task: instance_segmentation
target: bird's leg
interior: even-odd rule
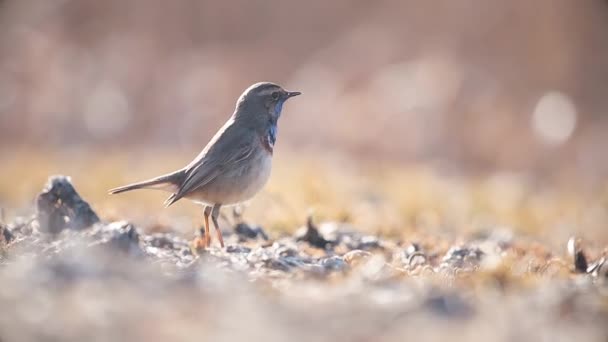
[[[209,217],[211,213],[211,207],[206,206],[204,210],[204,227],[200,227],[200,236],[194,240],[194,247],[197,251],[210,245],[210,234],[209,221]]]
[[[210,247],[211,243],[209,217],[212,211],[212,207],[206,206],[204,212],[204,228],[205,230],[204,235],[204,239],[205,247]]]
[[[215,227],[218,239],[222,248],[224,247],[224,244],[222,235],[218,222],[218,217],[220,212],[221,204],[217,204],[213,206],[213,210],[212,211],[211,216],[214,226]]]
[[[204,226],[200,228],[200,236],[193,240],[193,247],[197,252],[204,248],[211,246],[211,235],[209,232],[209,215],[211,215],[211,207],[205,207],[204,216],[205,214],[205,219]]]

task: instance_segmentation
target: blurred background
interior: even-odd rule
[[[116,181],[100,181],[95,191],[170,170],[189,161],[233,111],[235,100],[246,87],[257,81],[273,81],[305,94],[288,104],[280,125],[276,159],[287,160],[302,155],[329,160],[346,169],[364,166],[420,164],[451,174],[525,175],[540,183],[557,179],[575,188],[606,189],[608,108],[608,2],[597,0],[547,0],[525,1],[480,0],[419,2],[410,0],[334,1],[311,0],[306,2],[239,0],[227,2],[191,0],[84,0],[0,1],[0,152],[6,161],[0,203],[21,203],[32,195],[48,172],[72,172],[74,163],[96,160],[95,166],[79,165],[77,171],[102,178],[111,164],[96,157],[119,158],[130,172]],[[40,164],[37,182],[21,178],[25,167],[30,170]],[[499,177],[498,188],[517,193],[517,184]],[[422,184],[414,176],[408,183]],[[19,192],[10,189],[20,184]]]
[[[139,340],[286,341],[402,341],[404,336],[435,341],[607,341],[608,303],[607,291],[608,223],[608,1],[604,0],[265,0],[0,0],[0,308],[0,341],[135,341]],[[186,200],[164,209],[167,193],[143,190],[110,197],[108,189],[176,170],[190,161],[232,113],[237,98],[252,83],[269,80],[304,94],[288,102],[281,118],[270,183],[235,216],[229,208],[222,209],[221,229],[230,234],[240,220],[269,234],[271,240],[226,238],[230,249],[212,249],[195,258],[188,245],[203,222],[202,208]],[[37,231],[35,198],[52,174],[64,174],[105,223],[79,233],[70,231],[52,237]],[[339,246],[321,249],[295,238],[310,215],[322,235],[346,236]],[[570,240],[574,256],[565,250]]]
[[[289,105],[288,114],[281,123],[281,145],[346,152],[354,156],[408,160],[414,158],[441,158],[477,166],[538,167],[560,163],[597,172],[605,170],[608,154],[604,153],[608,80],[608,4],[604,1],[539,0],[535,1],[442,1],[422,3],[415,1],[311,1],[304,4],[293,2],[236,0],[229,3],[193,0],[167,1],[158,0],[102,1],[91,0],[3,1],[0,13],[0,142],[4,147],[24,145],[51,148],[70,146],[158,146],[174,148],[201,147],[231,113],[237,96],[251,83],[267,79],[304,92],[306,96]]]

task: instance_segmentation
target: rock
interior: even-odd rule
[[[4,245],[10,243],[11,241],[14,237],[8,226],[0,222],[0,245]]]
[[[402,270],[390,265],[383,254],[374,254],[364,260],[364,262],[357,269],[357,273],[363,280],[378,283],[380,283],[393,280],[405,274]]]
[[[320,235],[333,246],[338,246],[336,245],[342,244],[346,245],[350,249],[359,249],[358,247],[360,243],[361,237],[361,233],[348,224],[337,222],[325,222],[319,225],[318,230]]]
[[[575,272],[584,273],[588,272],[589,264],[588,266],[587,258],[583,250],[581,245],[582,243],[580,239],[575,237],[571,237],[567,244],[567,249],[573,264]]]
[[[265,266],[271,269],[280,271],[287,272],[291,271],[291,267],[290,263],[283,259],[270,259],[265,262]]]
[[[382,248],[379,241],[378,237],[369,235],[368,236],[364,236],[359,239],[357,244],[356,245],[356,249],[367,250],[377,249]]]
[[[11,239],[14,239],[18,237],[29,236],[34,232],[32,223],[37,220],[34,214],[30,218],[23,217],[18,217],[12,222],[8,225],[6,225],[6,229],[10,232]]]
[[[164,248],[173,249],[175,246],[174,238],[169,234],[157,233],[148,237],[147,241],[151,246],[159,248]]]
[[[419,244],[415,243],[412,243],[408,245],[404,251],[407,255],[410,255],[417,252],[421,252],[422,250],[422,249]]]
[[[337,256],[333,256],[328,258],[323,259],[320,261],[320,265],[323,266],[325,270],[330,272],[337,271],[342,271],[347,269],[348,268],[348,264],[344,261],[342,257]]]
[[[99,232],[102,236],[97,245],[102,245],[127,254],[133,256],[140,256],[144,254],[143,248],[140,244],[140,234],[136,228],[130,223],[123,221],[111,223],[100,228]]]
[[[332,243],[324,238],[320,233],[313,221],[312,216],[307,217],[307,223],[305,228],[298,230],[295,235],[297,241],[303,241],[308,243],[312,246],[323,249],[331,248]]]
[[[226,251],[227,253],[236,254],[246,254],[250,252],[251,252],[251,248],[245,247],[246,246],[234,245],[229,245],[226,247]]]
[[[474,269],[478,267],[481,261],[484,254],[480,249],[476,247],[462,246],[457,246],[450,248],[446,254],[443,258],[440,266],[443,268],[456,269],[465,269],[470,270]]]
[[[567,244],[567,249],[573,265],[573,270],[578,273],[585,273],[602,282],[608,281],[608,260],[606,256],[606,251],[597,261],[590,261],[586,255],[582,246],[584,242],[579,238],[571,237]]]
[[[427,263],[427,257],[424,253],[420,252],[415,252],[409,256],[408,262],[408,266],[412,268],[413,267],[424,265]]]
[[[356,266],[362,264],[363,261],[369,258],[372,254],[369,252],[361,250],[353,250],[343,255],[342,259],[350,266]]]
[[[131,254],[136,254],[141,250],[139,244],[139,234],[136,228],[133,225],[129,224],[124,226],[114,235],[110,241],[111,244],[118,249]]]
[[[604,256],[597,261],[588,266],[587,273],[588,273],[592,275],[593,277],[604,280],[608,280],[608,261]]]
[[[255,239],[259,237],[266,241],[270,240],[268,236],[263,229],[263,228],[258,226],[253,228],[247,224],[241,222],[236,225],[234,229],[235,232],[239,238],[240,241],[251,239]]]
[[[5,255],[7,246],[13,238],[13,236],[7,226],[0,222],[0,261]]]
[[[275,261],[290,268],[300,268],[304,265],[310,262],[311,259],[308,257],[303,257],[298,250],[296,245],[292,243],[287,244],[283,243],[275,242],[269,249],[272,254],[271,258]]]
[[[398,256],[402,264],[410,268],[414,268],[420,265],[423,265],[427,263],[428,259],[427,255],[424,253],[419,245],[415,243],[412,243],[405,248]]]
[[[37,207],[37,218],[41,230],[55,234],[65,229],[80,230],[85,229],[100,221],[98,217],[88,204],[78,194],[72,185],[69,177],[63,176],[51,176],[41,193],[37,197],[36,201]]]
[[[301,231],[300,235],[308,233],[313,239],[318,237],[324,239],[318,244],[325,243],[326,248],[334,248],[338,246],[343,246],[350,250],[367,250],[382,249],[384,248],[377,236],[371,235],[364,235],[349,224],[338,222],[325,222],[319,225],[318,228],[313,223],[313,228],[317,230],[310,232],[310,221],[306,228],[309,230]]]
[[[272,252],[267,249],[269,248],[257,247],[248,253],[247,257],[247,261],[252,264],[256,265],[267,261],[268,260],[272,258]]]
[[[600,280],[606,282],[608,282],[608,262],[606,258],[602,258],[597,262],[598,266],[596,271],[595,273]]]
[[[287,245],[275,242],[271,247],[274,251],[274,256],[278,258],[285,257],[295,257],[299,255],[298,249],[294,246]]]

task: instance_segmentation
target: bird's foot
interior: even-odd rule
[[[198,236],[192,242],[191,240],[190,246],[193,253],[193,254],[198,255],[204,252],[208,246],[210,244],[209,243],[208,239],[204,237]]]

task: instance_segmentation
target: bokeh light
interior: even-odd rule
[[[562,93],[553,91],[545,94],[541,97],[536,105],[532,118],[532,123],[536,134],[546,143],[552,145],[557,145],[565,143],[569,139],[576,128],[577,118],[577,113],[575,105],[569,97]]]

